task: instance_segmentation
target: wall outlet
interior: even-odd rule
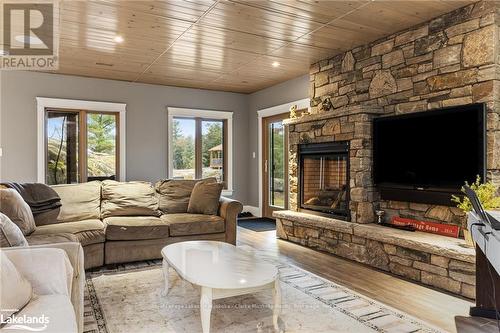
[[[256,152],[252,152],[252,156],[254,160],[256,157]],[[1,157],[1,153],[0,155]]]

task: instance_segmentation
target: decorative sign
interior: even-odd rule
[[[437,234],[450,237],[458,238],[459,234],[460,227],[455,225],[451,225],[432,222],[415,220],[414,219],[399,217],[392,217],[392,224],[401,226],[405,226],[410,225],[415,227],[419,231],[430,233]]]

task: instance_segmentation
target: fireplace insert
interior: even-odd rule
[[[300,209],[318,213],[322,215],[327,215],[346,220],[350,220],[349,201],[349,142],[341,141],[337,142],[310,144],[304,144],[299,146],[299,170],[300,174],[299,183],[299,187]]]

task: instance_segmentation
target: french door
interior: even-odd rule
[[[288,132],[287,127],[283,125],[283,120],[289,118],[289,113],[285,113],[268,117],[262,119],[263,136],[262,141],[263,145],[262,149],[263,155],[262,171],[263,177],[263,211],[262,213],[264,217],[272,217],[273,212],[279,210],[283,210],[288,208]]]

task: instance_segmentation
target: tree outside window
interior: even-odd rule
[[[90,112],[79,110],[46,110],[46,183],[50,185],[75,183],[93,180],[118,179],[117,174],[118,167],[117,132],[119,117],[117,113],[106,113]]]

